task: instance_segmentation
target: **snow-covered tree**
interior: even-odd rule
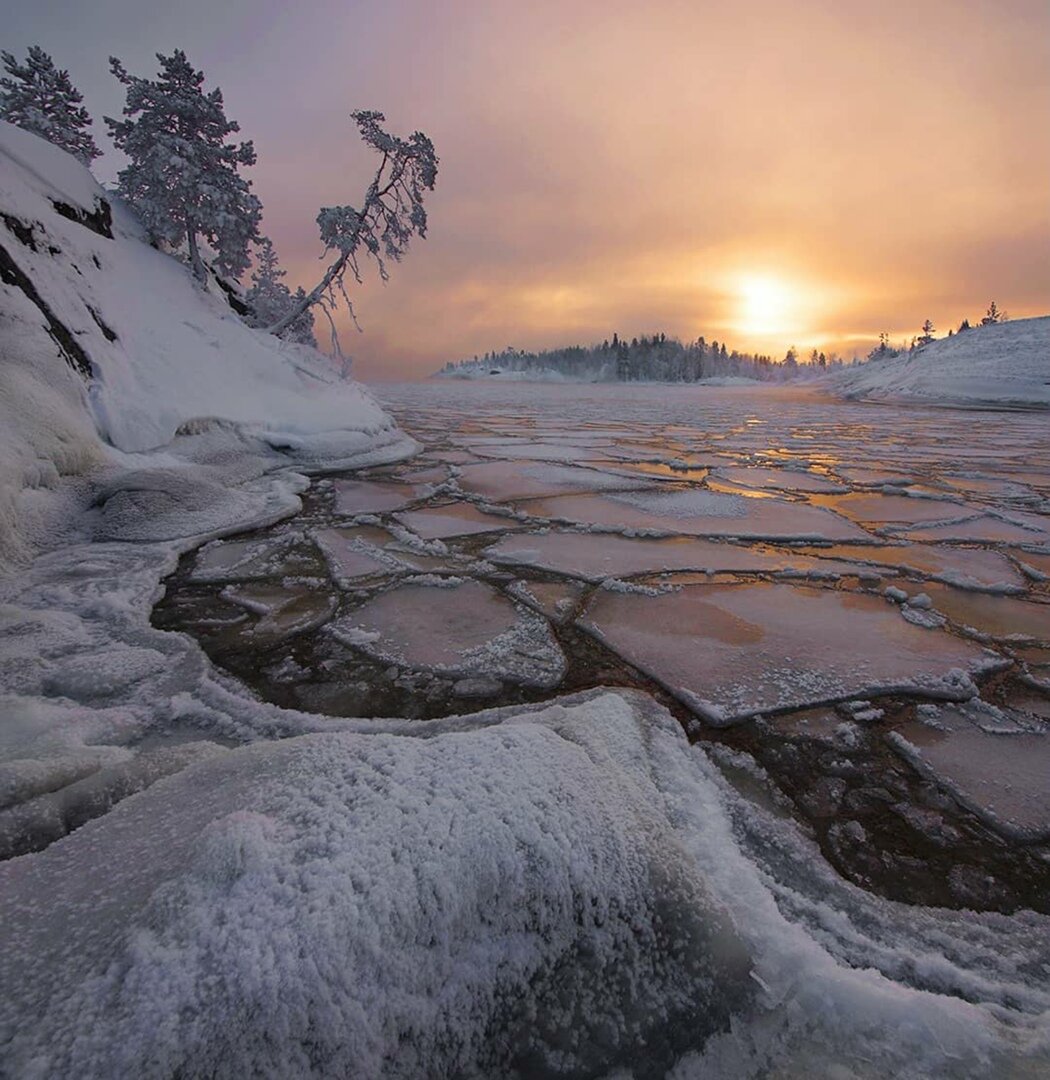
[[[214,249],[214,267],[222,274],[239,277],[249,264],[248,245],[257,238],[262,205],[250,190],[251,184],[237,170],[255,163],[256,157],[252,142],[227,143],[227,136],[240,130],[238,123],[226,119],[221,89],[203,92],[204,74],[194,69],[181,49],[168,56],[156,54],[161,68],[156,81],[129,75],[118,59],[110,57],[112,74],[127,88],[122,121],[105,118],[116,146],[127,154],[131,163],[118,174],[118,190],[135,208],[154,237],[172,244],[186,243],[188,256],[196,278],[204,282],[207,273],[197,244],[201,237]]]
[[[894,357],[899,355],[898,350],[893,349],[890,345],[890,337],[888,332],[881,332],[879,336],[879,344],[870,351],[867,358],[870,360],[875,360]]]
[[[0,118],[44,138],[74,156],[88,167],[101,153],[88,129],[92,123],[89,113],[82,105],[83,97],[73,85],[67,71],[56,68],[51,57],[38,46],[30,46],[25,64],[20,64],[11,52],[0,52],[5,74],[0,79]]]
[[[998,323],[1007,321],[1007,317],[1006,313],[999,310],[994,299],[990,305],[981,321],[981,325],[993,325]]]
[[[306,295],[301,286],[294,295],[282,279],[287,275],[279,266],[279,261],[271,240],[267,237],[261,237],[256,246],[255,264],[251,278],[252,285],[244,297],[253,311],[248,320],[251,326],[268,327],[282,320]],[[316,347],[313,312],[306,308],[281,333],[281,338]]]
[[[427,218],[423,203],[424,193],[435,186],[438,162],[431,139],[418,131],[405,140],[383,130],[384,115],[376,111],[356,111],[351,114],[365,143],[380,155],[380,161],[359,209],[349,205],[322,208],[316,218],[326,253],[334,253],[335,257],[317,286],[304,296],[289,313],[268,329],[279,335],[312,305],[322,303],[326,310],[335,306],[340,295],[353,314],[353,308],[345,287],[344,276],[349,269],[357,283],[361,282],[361,259],[372,258],[383,281],[388,279],[387,261],[400,261],[413,235],[426,236]]]
[[[934,327],[931,320],[927,318],[922,327],[922,333],[917,340],[917,344],[921,346],[929,345],[934,339]]]

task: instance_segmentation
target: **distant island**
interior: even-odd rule
[[[575,345],[556,349],[533,352],[508,347],[501,351],[446,364],[436,375],[443,378],[474,379],[496,377],[527,381],[621,382],[646,381],[684,383],[717,381],[781,382],[843,366],[843,361],[833,354],[829,357],[814,350],[806,362],[800,362],[796,350],[790,347],[782,361],[766,355],[739,352],[715,340],[707,342],[703,336],[688,343],[661,333],[623,341],[615,332],[611,338],[590,346]]]

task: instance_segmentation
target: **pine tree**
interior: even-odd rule
[[[238,278],[249,265],[248,245],[257,238],[261,204],[237,169],[255,164],[256,156],[251,140],[235,145],[226,142],[227,136],[239,130],[239,125],[225,117],[221,90],[217,88],[206,94],[202,89],[204,74],[193,69],[183,51],[177,50],[170,56],[156,54],[161,68],[157,81],[129,75],[118,59],[110,57],[111,72],[127,89],[122,121],[105,118],[116,146],[127,154],[131,163],[118,174],[118,190],[136,209],[154,238],[176,245],[185,239],[194,275],[203,283],[207,273],[198,248],[198,238],[204,238],[215,251],[214,266],[221,273]]]
[[[981,321],[981,325],[992,325],[1006,321],[1006,314],[998,309],[995,301],[993,300],[990,305]]]
[[[934,327],[931,320],[927,318],[922,327],[922,335],[917,339],[917,343],[921,346],[927,345],[934,340]]]
[[[88,167],[101,153],[88,130],[92,123],[90,116],[82,104],[83,97],[73,85],[66,70],[56,69],[51,57],[38,46],[30,46],[25,64],[20,64],[12,53],[4,51],[0,54],[6,75],[0,79],[0,118],[42,137],[75,157]]]
[[[258,242],[254,268],[251,279],[252,285],[245,295],[245,300],[253,310],[248,322],[253,326],[266,328],[284,318],[306,294],[301,287],[294,295],[282,280],[287,273],[279,267],[278,257],[271,240],[263,236]],[[314,314],[307,308],[284,331],[280,336],[286,340],[317,347],[314,332]]]
[[[373,260],[382,280],[388,280],[387,261],[398,262],[407,253],[412,236],[426,237],[427,216],[424,204],[425,191],[433,191],[437,176],[438,160],[431,140],[421,132],[415,132],[406,139],[387,132],[383,127],[385,116],[379,111],[356,110],[351,115],[365,144],[380,155],[380,163],[366,191],[360,209],[349,205],[321,208],[316,220],[326,252],[337,253],[320,281],[283,319],[268,328],[277,335],[310,306],[324,301],[333,307],[340,295],[354,313],[345,286],[345,276],[348,269],[356,282],[362,281],[360,261],[364,258]]]

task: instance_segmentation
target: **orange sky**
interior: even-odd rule
[[[423,376],[444,361],[508,345],[531,348],[662,330],[688,339],[700,334],[781,356],[788,345],[865,352],[881,330],[910,337],[929,316],[939,331],[982,312],[992,298],[1016,317],[1050,312],[1050,6],[1046,0],[871,2],[629,3],[605,0],[350,3],[325,0],[293,12],[276,0],[236,0],[219,14],[202,0],[146,11],[123,0],[103,0],[94,16],[98,50],[46,13],[18,14],[9,48],[38,40],[72,71],[96,114],[119,108],[117,88],[104,84],[105,56],[113,50],[136,72],[152,71],[151,52],[180,45],[224,92],[229,112],[256,143],[260,164],[251,172],[266,209],[266,224],[295,283],[312,284],[318,247],[313,219],[320,204],[358,201],[370,167],[345,116],[354,107],[381,108],[395,129],[427,131],[442,158],[438,187],[430,202],[431,231],[383,287],[370,283],[355,293],[363,336],[343,325],[343,339],[364,378]]]

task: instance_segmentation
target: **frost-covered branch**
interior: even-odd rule
[[[316,219],[326,253],[336,253],[336,257],[318,283],[285,316],[267,328],[271,333],[280,334],[310,307],[326,298],[334,304],[341,295],[349,306],[344,280],[348,269],[356,282],[361,283],[361,257],[373,259],[382,280],[388,279],[387,261],[400,261],[414,234],[425,238],[427,223],[426,211],[423,204],[424,194],[435,187],[438,162],[431,139],[418,131],[405,140],[387,132],[382,127],[386,117],[380,112],[364,110],[351,113],[365,143],[382,155],[360,209],[348,205],[322,208]]]

